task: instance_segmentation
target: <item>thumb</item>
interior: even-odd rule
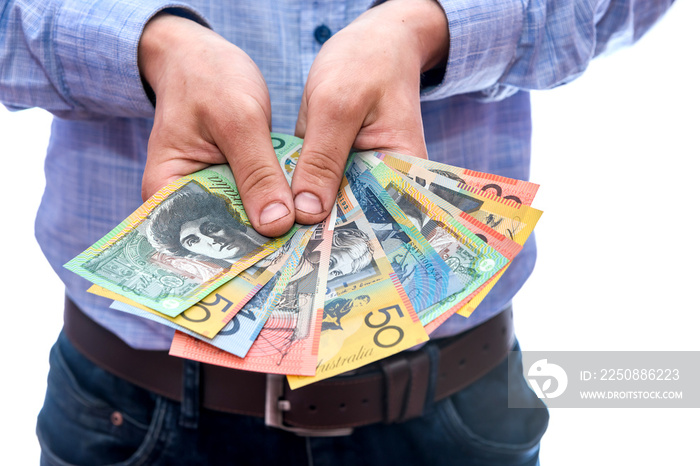
[[[303,109],[297,124],[296,135],[305,139],[294,173],[291,186],[293,196],[297,222],[304,224],[312,224],[321,222],[330,214],[335,205],[337,194],[344,171],[347,159],[361,123],[354,127],[349,121],[340,121],[327,111],[322,115],[310,113]]]
[[[291,191],[278,162],[267,125],[251,126],[243,137],[236,138],[234,143],[231,138],[221,138],[217,143],[229,163],[248,218],[256,231],[263,235],[273,237],[286,233],[294,224],[294,206]]]

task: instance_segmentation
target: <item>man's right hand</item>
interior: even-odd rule
[[[167,14],[159,14],[146,25],[139,46],[139,67],[142,75],[155,92],[157,102],[153,129],[149,140],[147,161],[142,184],[142,195],[145,200],[168,183],[214,164],[230,163],[246,212],[254,228],[265,236],[280,236],[292,227],[295,217],[291,190],[279,166],[270,138],[271,110],[268,90],[261,72],[247,54],[211,30],[191,20]]]

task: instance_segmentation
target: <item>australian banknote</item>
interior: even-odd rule
[[[462,289],[425,310],[421,314],[421,322],[430,331],[429,325],[439,318],[443,321],[458,310],[454,307],[454,302],[476,294],[493,276],[507,264],[508,259],[434,202],[431,196],[427,196],[404,178],[374,157],[357,154],[358,159],[368,163],[372,175],[376,178],[383,190],[412,221],[416,227],[449,266],[452,272],[462,283]],[[377,192],[379,198],[388,206],[387,196]]]
[[[463,284],[451,271],[448,265],[438,254],[391,198],[387,195],[365,165],[358,161],[354,161],[348,165],[347,176],[350,188],[389,260],[394,272],[404,288],[418,316],[427,309],[447,297],[461,290]],[[387,198],[384,203],[379,199],[383,196]],[[394,211],[386,209],[388,204]]]
[[[524,203],[520,204],[511,199],[500,198],[472,191],[465,189],[464,183],[431,171],[423,167],[406,163],[394,165],[394,160],[387,158],[385,164],[395,169],[418,184],[442,198],[452,206],[450,213],[455,216],[464,218],[468,216],[473,218],[522,245],[530,235],[541,216],[542,212]],[[367,157],[366,152],[362,155]]]
[[[476,184],[469,186],[453,176],[444,175],[463,173],[462,169],[454,167],[448,172],[438,164],[423,162],[419,159],[398,154],[393,157],[379,154],[378,158],[414,183],[442,199],[441,206],[466,225],[467,223],[483,225],[522,246],[530,235],[541,216],[542,212],[529,206],[539,185],[523,181],[474,172],[462,177]],[[476,296],[463,299],[456,304],[459,309],[458,313],[467,318],[484,299],[510,264],[497,273]],[[483,190],[474,190],[473,186],[487,186],[489,182],[498,183],[498,196],[490,196]],[[439,320],[432,324],[433,327],[440,324]],[[434,172],[427,168],[432,167]]]
[[[149,318],[145,313],[149,313],[156,317],[159,322],[177,329],[188,330],[205,337],[212,338],[220,332],[253,296],[257,294],[277,273],[288,258],[288,250],[293,241],[286,241],[279,239],[275,245],[278,249],[218,288],[191,307],[174,317],[159,312],[130,299],[120,294],[93,284],[87,291],[116,301],[126,306],[117,305],[111,307],[127,312],[137,307],[141,312],[130,312]]]
[[[171,354],[178,356],[238,369],[281,374],[311,375],[315,374],[322,311],[333,227],[330,218],[310,230],[311,235],[301,255],[294,262],[291,274],[273,301],[264,302],[254,319],[258,321],[256,332],[249,335],[249,349],[243,358],[233,356],[225,346],[217,345],[218,349],[199,340],[177,333],[171,347]]]
[[[237,277],[199,303],[203,306],[203,310],[197,310],[200,314],[194,314],[189,320],[204,320],[203,324],[212,321],[219,322],[221,329],[212,335],[205,335],[191,328],[193,323],[183,318],[190,310],[174,318],[169,317],[149,309],[134,305],[123,299],[118,299],[112,303],[111,308],[155,321],[198,339],[232,354],[244,357],[255,339],[267,316],[268,311],[279,297],[286,284],[289,280],[311,234],[310,228],[300,228],[291,240],[278,250],[265,258],[266,262],[275,262],[271,265],[259,263],[260,267],[266,266],[268,272],[275,272],[271,278],[251,296],[246,296],[245,302],[237,301],[231,294],[219,293],[225,286],[240,278]],[[239,311],[227,318],[226,324],[221,325],[219,318],[227,314],[232,307],[238,307]],[[196,319],[202,313],[200,319]]]
[[[339,192],[337,205],[338,219],[335,225],[321,330],[316,373],[313,377],[288,377],[290,387],[297,388],[354,369],[386,357],[425,341],[427,337],[415,311],[360,206],[345,179]]]
[[[182,178],[164,187],[119,225],[92,246],[65,265],[70,270],[100,286],[122,295],[145,306],[172,317],[188,309],[235,276],[275,250],[279,240],[262,236],[255,231],[247,218],[233,177],[227,164],[210,168]],[[294,227],[284,238],[289,239],[294,232]],[[278,156],[283,157],[286,153],[280,152]]]
[[[521,204],[531,205],[539,188],[538,184],[525,181],[453,166],[429,160],[392,152],[373,152],[374,155],[389,165],[404,173],[408,173],[411,166],[419,166],[432,172],[462,183],[464,189],[485,195],[492,195]]]

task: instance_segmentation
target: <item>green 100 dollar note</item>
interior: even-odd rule
[[[186,176],[163,188],[120,224],[92,246],[64,266],[70,270],[100,286],[171,317],[177,316],[216,289],[275,249],[275,240],[262,236],[254,230],[247,217],[233,177],[227,165],[220,165]],[[279,159],[286,155],[285,148],[294,145],[283,143],[277,152]],[[272,135],[283,142],[291,138]],[[294,227],[286,236],[292,237]]]

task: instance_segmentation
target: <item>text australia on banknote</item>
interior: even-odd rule
[[[288,234],[275,240],[258,235],[247,220],[229,166],[212,166],[166,187],[91,248],[65,266],[95,283],[90,291],[115,300],[112,308],[156,321],[177,330],[171,348],[172,355],[240,369],[288,375],[289,385],[295,388],[361,367],[428,340],[428,334],[456,310],[478,301],[478,292],[482,297],[520,247],[536,222],[496,206],[500,203],[483,197],[464,181],[484,175],[477,172],[452,173],[441,167],[427,167],[400,158],[399,154],[364,153],[357,157],[365,163],[350,163],[338,196],[337,215],[314,227],[295,226]],[[272,142],[285,176],[290,181],[302,148],[302,139],[272,133]],[[498,179],[530,203],[534,187]],[[484,219],[513,237],[509,238],[481,223]],[[493,187],[478,178],[474,183],[484,191]],[[448,202],[459,198],[458,207]]]
[[[337,210],[338,218],[334,230],[320,339],[317,373],[314,377],[288,377],[290,387],[296,388],[355,369],[426,341],[428,337],[420,322],[411,302],[394,271],[385,252],[373,231],[360,204],[354,196],[345,178],[338,195]]]

